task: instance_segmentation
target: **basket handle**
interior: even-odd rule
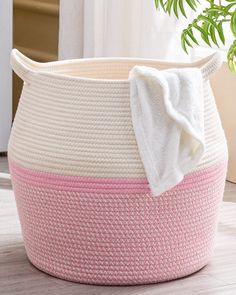
[[[12,49],[11,54],[10,62],[13,70],[24,82],[29,83],[37,72],[36,70],[38,66],[38,63],[33,61],[24,55],[19,51],[16,49]]]
[[[216,52],[211,55],[204,58],[197,63],[200,63],[201,65],[201,70],[203,78],[207,80],[208,79],[209,79],[211,75],[215,73],[221,66],[223,62],[223,59],[221,54],[217,52]]]

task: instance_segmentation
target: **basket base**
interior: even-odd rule
[[[220,162],[203,170],[194,172],[186,176],[184,180],[173,189],[156,198],[151,197],[148,192],[130,193],[83,192],[81,187],[71,187],[71,183],[64,176],[63,188],[57,184],[51,183],[54,179],[48,176],[50,183],[43,181],[46,176],[39,173],[29,172],[24,169],[12,169],[12,177],[25,246],[30,261],[38,268],[54,276],[68,280],[83,283],[105,285],[133,285],[163,282],[186,276],[199,270],[208,262],[213,250],[219,206],[222,199],[225,182],[226,162]],[[73,185],[83,185],[78,180]]]
[[[188,272],[184,272],[175,277],[163,280],[164,279],[153,278],[148,279],[150,280],[144,280],[128,282],[126,281],[114,281],[114,283],[110,281],[109,284],[106,279],[103,283],[103,281],[98,281],[95,277],[93,281],[92,279],[89,280],[81,278],[82,279],[78,278],[73,277],[73,278],[63,274],[63,271],[55,272],[50,271],[52,270],[48,270],[34,262],[30,259],[28,255],[27,256],[28,258],[30,263],[36,268],[40,271],[49,275],[56,278],[67,281],[82,284],[92,285],[103,286],[135,286],[142,285],[155,284],[168,282],[184,278],[193,275],[201,270],[206,267],[209,262],[210,258],[204,263],[195,268]]]

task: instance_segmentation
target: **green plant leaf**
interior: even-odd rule
[[[181,36],[181,45],[185,52],[188,53],[186,45],[185,33],[183,32]]]
[[[214,27],[217,29],[217,24],[210,18],[203,15],[200,15],[198,19],[201,20],[202,20],[207,23],[209,23]]]
[[[157,8],[158,10],[159,4],[158,0],[154,0],[156,10]]]
[[[204,39],[207,34],[207,38],[210,44],[209,37],[209,31],[208,33],[210,25],[209,23],[204,21],[202,24],[202,29],[205,33],[204,35],[201,31],[201,37],[204,41]]]
[[[226,14],[230,11],[230,9],[236,5],[236,0],[235,2],[228,5],[224,8],[223,9]]]
[[[161,9],[165,12],[166,12],[165,5],[164,1],[162,0],[154,0],[155,5],[156,9]]]
[[[210,47],[214,44],[219,47],[219,43],[225,44],[225,27],[222,25],[225,23],[230,22],[230,27],[233,35],[236,39],[236,0],[228,0],[222,1],[210,0],[206,0],[207,6],[198,17],[191,22],[186,29],[182,31],[181,38],[181,45],[184,51],[188,54],[188,47],[193,47],[194,44],[199,45],[198,40],[196,36],[197,33],[200,33],[201,39]],[[195,11],[202,5],[202,1],[198,0],[154,0],[155,5],[156,9],[159,9],[170,15],[173,13],[177,18],[181,15],[187,18],[185,8],[188,7]],[[228,63],[230,68],[236,73],[236,40],[235,40],[228,51]]]
[[[196,6],[197,8],[196,2],[192,0],[186,0],[187,4],[191,7],[192,10],[196,11]]]
[[[189,35],[185,35],[185,40],[186,44],[190,47],[193,47],[191,43],[190,42],[187,37]]]
[[[234,41],[230,47],[228,51],[227,57],[228,63],[228,67],[229,65],[230,70],[236,73],[236,66],[235,62],[236,58],[236,40],[234,40]]]
[[[174,13],[177,18],[179,18],[178,9],[178,0],[175,0],[173,4],[173,7]]]
[[[188,29],[186,32],[186,33],[191,39],[195,44],[199,45],[199,44],[195,37],[194,37],[192,29]]]
[[[236,9],[233,13],[231,20],[230,25],[231,30],[235,38],[236,36]]]
[[[183,0],[179,0],[179,7],[182,14],[186,19],[187,17],[184,9]]]
[[[223,29],[223,25],[221,21],[218,25],[218,30],[217,30],[222,43],[225,44],[225,39]]]
[[[168,0],[166,3],[166,10],[168,13],[170,15],[173,3],[173,0]]]
[[[215,28],[212,26],[210,26],[209,31],[211,38],[214,44],[219,47],[216,37],[215,32]]]
[[[224,45],[225,41],[224,35],[223,33],[222,22],[221,22],[218,24],[210,18],[203,15],[200,15],[199,18],[200,19],[207,23],[211,24],[217,31],[222,42]]]
[[[196,24],[198,23],[193,23],[193,27],[198,30],[201,34],[201,36],[203,40],[207,45],[211,46],[208,35],[199,25]]]

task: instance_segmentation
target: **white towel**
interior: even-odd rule
[[[142,66],[135,66],[130,72],[130,92],[132,119],[136,139],[141,159],[143,163],[147,178],[153,196],[157,196],[170,189],[179,183],[187,173],[194,169],[204,153],[204,126],[203,79],[200,69],[194,68],[170,69],[161,71],[153,68]]]

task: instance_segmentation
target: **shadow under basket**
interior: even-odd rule
[[[29,59],[14,49],[11,60],[14,71],[25,81],[12,130],[8,150],[10,170],[27,254],[30,260],[37,268],[54,276],[76,282],[107,285],[128,285],[154,283],[170,280],[185,276],[197,271],[207,264],[213,252],[218,213],[223,194],[227,164],[227,148],[224,134],[208,80],[210,76],[220,65],[220,60],[217,54],[191,64],[182,64],[142,59],[116,58],[84,59],[45,63],[37,63]],[[150,191],[136,143],[131,117],[128,72],[135,65],[147,65],[161,70],[169,68],[196,67],[201,69],[204,81],[204,121],[206,149],[202,159],[194,171],[185,176],[184,180],[172,189],[155,198],[150,195]]]

